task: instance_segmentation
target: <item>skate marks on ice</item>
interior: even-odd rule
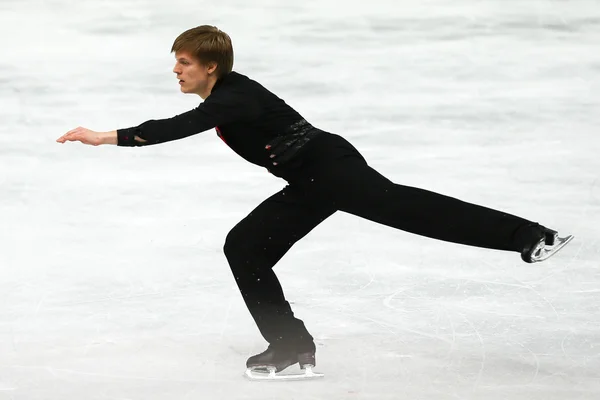
[[[341,371],[363,369],[350,360],[361,359],[365,365],[376,364],[381,368],[363,370],[367,381],[384,384],[393,378],[426,386],[432,383],[428,377],[420,375],[428,369],[434,375],[442,374],[445,379],[434,383],[452,385],[458,396],[472,389],[490,393],[501,389],[514,390],[521,389],[532,394],[547,391],[550,398],[558,398],[558,391],[565,394],[567,381],[572,381],[590,396],[597,384],[592,382],[593,369],[600,361],[597,353],[589,352],[589,346],[597,342],[593,320],[598,311],[593,302],[594,291],[581,291],[582,287],[595,280],[580,263],[565,271],[563,262],[544,264],[545,268],[532,268],[520,262],[502,262],[504,254],[492,254],[489,260],[480,260],[476,254],[466,261],[459,250],[441,262],[427,252],[412,259],[427,265],[427,269],[410,269],[376,260],[379,270],[367,275],[352,263],[344,268],[345,279],[359,288],[367,287],[359,291],[340,285],[318,293],[306,305],[316,320],[327,320],[326,324],[315,326],[316,340],[324,344],[321,350],[325,371],[334,370],[337,376],[328,379],[352,381],[349,375]],[[338,272],[332,268],[318,272],[322,281],[334,282]],[[361,352],[351,357],[344,352],[356,348],[357,343]],[[304,314],[303,305],[298,303],[299,314]],[[577,257],[566,262],[572,265]]]

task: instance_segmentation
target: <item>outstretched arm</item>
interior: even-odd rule
[[[78,127],[68,132],[56,140],[57,142],[62,143],[69,141],[79,141],[84,144],[98,146],[98,145],[107,144],[118,145],[118,136],[117,131],[101,132],[96,132],[83,127]],[[134,140],[142,144],[147,142],[135,135]]]
[[[112,144],[122,146],[143,146],[157,144],[180,139],[211,129],[218,125],[235,122],[239,120],[256,118],[261,111],[257,101],[247,93],[237,92],[233,90],[224,90],[211,95],[201,104],[197,108],[171,118],[146,121],[138,126],[107,132],[97,132],[81,127],[75,128],[59,138],[56,142],[77,141],[91,145]]]

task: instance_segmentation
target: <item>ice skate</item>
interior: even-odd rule
[[[533,243],[533,245],[526,247],[521,254],[521,258],[528,263],[533,263],[543,261],[549,258],[561,249],[573,239],[574,235],[569,235],[563,238],[559,237],[557,232],[547,228],[542,227],[542,229],[539,240]]]
[[[248,379],[255,380],[275,381],[280,380],[300,380],[320,378],[325,375],[313,371],[315,364],[315,352],[311,351],[299,353],[297,351],[289,349],[276,349],[270,346],[265,352],[251,357],[247,360],[247,367],[245,375]],[[281,373],[282,371],[296,364],[300,365],[300,372],[294,372],[286,371],[286,373]]]

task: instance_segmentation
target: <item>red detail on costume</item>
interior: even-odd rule
[[[222,134],[221,129],[217,126],[216,125],[215,129],[218,136],[222,139],[225,144],[227,144],[227,143]]]

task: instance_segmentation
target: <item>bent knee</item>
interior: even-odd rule
[[[236,226],[227,233],[223,247],[223,251],[226,257],[228,258],[235,253],[237,248],[238,253],[240,247],[243,242],[243,235],[239,231],[239,230]]]
[[[228,259],[243,257],[247,257],[256,251],[257,238],[250,226],[242,221],[230,230],[226,236],[223,248],[224,253]]]

